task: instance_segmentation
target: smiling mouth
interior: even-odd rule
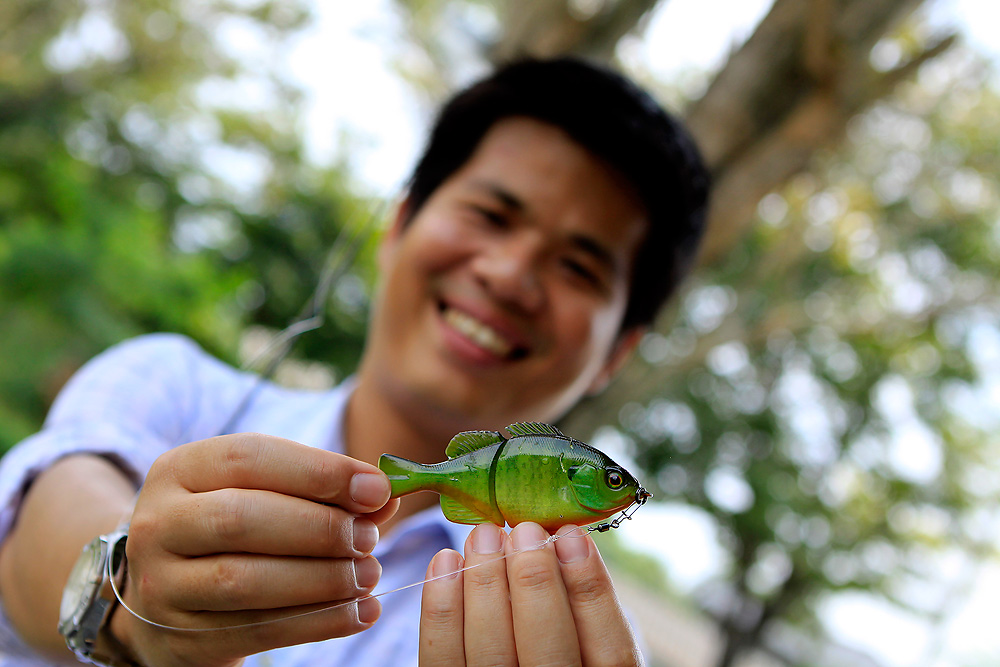
[[[528,350],[511,343],[494,329],[468,314],[442,304],[440,307],[444,321],[450,326],[481,348],[505,359],[518,359],[524,357]]]

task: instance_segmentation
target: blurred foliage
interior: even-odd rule
[[[791,664],[827,665],[820,611],[842,591],[880,596],[933,622],[948,612],[978,561],[997,559],[1000,363],[1000,153],[1000,101],[989,67],[958,49],[922,67],[918,78],[854,121],[841,149],[818,157],[813,169],[762,200],[753,232],[722,264],[699,272],[666,316],[673,324],[668,335],[650,334],[639,347],[646,364],[672,369],[671,381],[622,408],[615,435],[653,480],[657,497],[696,506],[712,519],[729,557],[728,569],[697,592],[698,603],[721,624],[729,643],[718,664],[730,664],[740,651],[763,645]],[[9,0],[0,5],[0,341],[0,450],[35,431],[60,384],[89,356],[126,337],[154,329],[184,332],[224,359],[238,363],[240,335],[249,324],[280,329],[300,311],[340,230],[379,207],[356,196],[345,166],[325,170],[305,165],[298,126],[300,97],[278,69],[280,47],[309,19],[308,2],[176,2],[148,0],[71,3]],[[303,338],[296,354],[349,373],[359,356],[373,267],[368,246],[353,274],[340,284],[328,312],[332,324]],[[487,43],[502,19],[491,2],[441,3],[407,1],[412,25],[437,25],[435,11],[475,18],[468,41]],[[401,44],[408,76],[434,95],[450,84],[436,79],[435,62],[476,48],[434,32],[439,51],[419,58]],[[657,586],[660,571],[626,554],[619,557]],[[895,38],[902,53],[913,38],[905,29]],[[450,71],[464,72],[480,64],[466,58]]]
[[[830,664],[819,658],[825,635],[818,613],[841,592],[860,592],[882,598],[936,627],[967,590],[978,563],[999,562],[996,537],[1000,499],[1000,446],[997,398],[1000,378],[1000,95],[990,83],[995,72],[972,54],[959,50],[922,68],[919,78],[853,121],[842,148],[817,158],[816,167],[762,200],[753,233],[718,267],[698,273],[674,311],[669,335],[650,334],[639,348],[647,364],[673,366],[672,382],[621,410],[619,436],[640,466],[656,476],[655,495],[699,507],[712,518],[730,558],[728,570],[697,592],[699,603],[722,624],[730,642],[718,665],[729,664],[741,650],[763,644],[794,664]],[[928,652],[939,647],[931,631]]]
[[[623,542],[622,538],[612,531],[604,534],[600,537],[599,546],[601,555],[613,571],[627,576],[653,594],[678,601],[682,596],[671,587],[668,575],[662,563],[654,555],[635,550]]]
[[[249,322],[280,329],[299,312],[314,286],[328,248],[342,227],[367,214],[368,204],[351,195],[343,168],[321,170],[304,166],[297,128],[299,93],[285,83],[273,53],[309,19],[306,3],[176,3],[167,1],[52,3],[29,0],[8,0],[0,6],[0,313],[0,346],[0,452],[36,429],[57,389],[82,362],[116,341],[151,330],[185,332],[222,358],[237,362],[240,333]],[[329,311],[336,324],[302,340],[303,355],[330,363],[342,374],[352,369],[359,355],[366,302],[365,281],[352,277],[340,291],[340,307]]]

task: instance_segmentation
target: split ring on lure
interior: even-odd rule
[[[433,491],[440,494],[443,513],[451,522],[467,524],[493,523],[502,527],[506,523],[512,526],[522,522],[536,522],[551,532],[566,524],[585,525],[603,520],[633,504],[641,505],[651,496],[630,473],[599,450],[565,435],[554,426],[540,423],[516,423],[505,428],[511,437],[507,439],[498,431],[472,431],[460,433],[451,440],[445,451],[448,461],[425,466],[387,453],[380,457],[378,467],[390,477],[392,498],[420,491]]]

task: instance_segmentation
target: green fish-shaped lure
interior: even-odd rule
[[[444,516],[455,523],[474,524],[491,522],[500,526],[530,521],[552,530],[567,524],[584,525],[603,520],[635,503],[642,504],[650,495],[631,474],[599,450],[565,435],[554,426],[538,423],[517,423],[505,428],[512,437],[506,438],[498,431],[473,431],[460,433],[451,440],[445,451],[449,461],[425,466],[387,453],[380,457],[378,467],[387,474],[391,483],[391,498],[421,491],[433,491],[441,494],[441,504]]]

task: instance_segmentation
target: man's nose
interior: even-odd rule
[[[506,303],[527,312],[534,312],[543,304],[544,292],[540,275],[541,267],[541,249],[529,239],[520,239],[512,238],[493,244],[479,255],[474,263],[477,276],[490,291],[493,296]]]

